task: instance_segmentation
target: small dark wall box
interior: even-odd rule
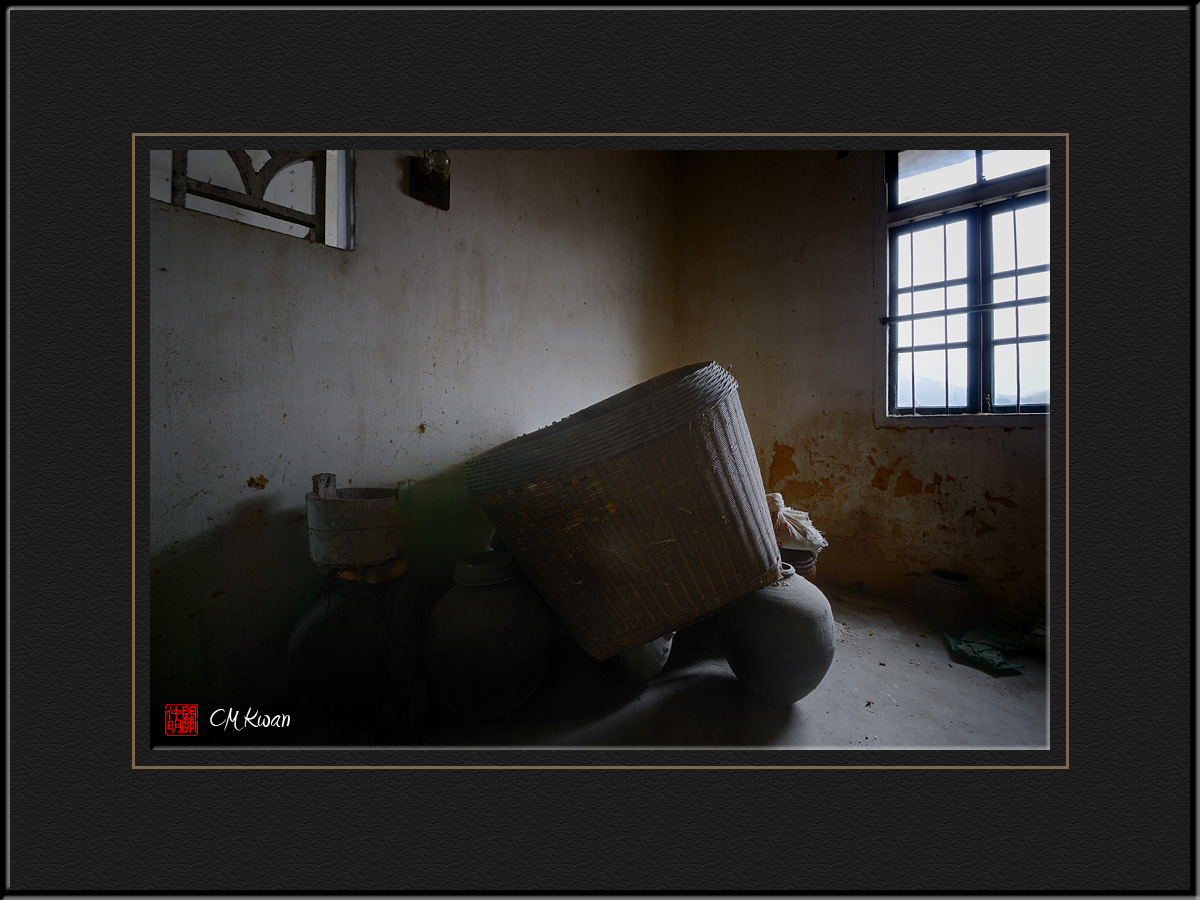
[[[425,171],[422,162],[422,157],[416,156],[409,156],[409,190],[412,197],[440,209],[448,211],[450,207],[450,184],[449,179],[442,179],[435,173]]]

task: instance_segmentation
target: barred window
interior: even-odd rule
[[[889,314],[881,320],[888,332],[888,414],[900,416],[972,414],[1045,413],[1049,411],[1050,355],[1049,151],[1005,150],[911,150],[888,154]]]
[[[151,196],[155,199],[343,249],[354,248],[353,183],[353,151],[340,150],[150,150]]]

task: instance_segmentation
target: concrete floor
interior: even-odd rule
[[[1003,673],[968,663],[952,652],[940,634],[928,629],[897,604],[818,583],[832,604],[837,632],[836,655],[828,674],[814,691],[790,707],[780,708],[761,702],[739,682],[723,656],[711,619],[678,634],[664,670],[647,685],[622,684],[605,677],[570,639],[559,640],[549,674],[529,701],[506,718],[485,722],[471,721],[432,703],[421,745],[433,747],[491,746],[552,747],[758,747],[824,749],[913,749],[946,748],[1043,749],[1048,746],[1047,671],[1042,654],[1015,656],[1009,661],[1023,668]]]

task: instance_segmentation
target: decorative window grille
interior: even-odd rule
[[[938,415],[1049,412],[1050,290],[1048,151],[918,150],[889,154],[889,314],[881,320],[888,334],[888,415]]]
[[[344,249],[353,249],[353,152],[345,150],[151,150],[151,196],[159,200]]]

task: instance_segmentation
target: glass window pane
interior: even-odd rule
[[[957,188],[976,184],[975,149],[965,150],[907,150],[898,153],[898,203],[904,203]]]
[[[930,290],[916,291],[913,312],[916,313],[938,311],[945,309],[945,288],[938,288]]]
[[[965,220],[959,220],[946,225],[946,276],[948,280],[953,279],[966,278],[968,273],[967,258],[967,225]]]
[[[912,301],[912,297],[911,293],[905,292],[897,294],[897,302],[896,315],[909,315],[912,311],[911,305]]]
[[[1019,324],[1021,336],[1029,336],[1050,333],[1049,302],[1019,308]]]
[[[1006,302],[1016,299],[1015,292],[1015,278],[1011,277],[1007,278],[999,278],[993,280],[993,295],[992,302],[997,303]]]
[[[896,266],[898,287],[911,287],[911,267],[910,263],[911,237],[906,233],[899,236],[897,240],[897,253]]]
[[[965,342],[967,339],[967,315],[956,315],[947,318],[947,343]]]
[[[950,309],[967,307],[968,298],[967,285],[958,285],[947,288],[946,305]]]
[[[995,346],[993,357],[993,406],[1014,406],[1017,401],[1017,357],[1015,344]]]
[[[983,150],[983,174],[985,179],[992,179],[1038,167],[1048,166],[1050,162],[1050,150]]]
[[[896,384],[897,388],[897,406],[901,408],[907,408],[912,406],[912,353],[899,353],[897,360]]]
[[[1016,321],[1014,308],[999,310],[992,313],[993,339],[1004,339],[1016,337]]]
[[[912,269],[910,255],[912,251],[912,238],[906,234],[901,234],[896,240],[896,286],[906,288],[912,286]]]
[[[1050,293],[1050,276],[1048,271],[1018,276],[1018,290],[1017,299],[1029,299],[1041,297],[1048,297]]]
[[[238,168],[226,150],[188,150],[187,155],[187,175],[191,178],[242,193],[247,191]]]
[[[968,360],[967,349],[948,350],[949,401],[951,407],[961,408],[967,406]]]
[[[918,352],[914,354],[916,401],[917,407],[935,407],[944,408],[946,404],[946,350]]]
[[[992,251],[993,255],[992,266],[993,272],[1011,271],[1015,266],[1013,224],[1013,215],[1011,211],[992,215],[990,219],[992,232]]]
[[[941,317],[916,320],[912,323],[914,327],[914,338],[917,345],[943,344],[945,340],[945,319]]]
[[[1022,267],[1049,265],[1049,203],[1046,202],[1016,210],[1017,244],[1017,262]]]
[[[944,228],[940,225],[913,233],[913,268],[914,284],[918,285],[933,282],[941,282],[945,280],[944,248]]]
[[[1021,404],[1037,404],[1049,402],[1049,340],[1019,345],[1020,375]]]
[[[897,324],[897,347],[912,347],[912,322],[902,322]]]
[[[314,195],[313,162],[306,161],[285,168],[279,171],[271,181],[264,192],[264,199],[285,207],[307,213],[314,212]]]

